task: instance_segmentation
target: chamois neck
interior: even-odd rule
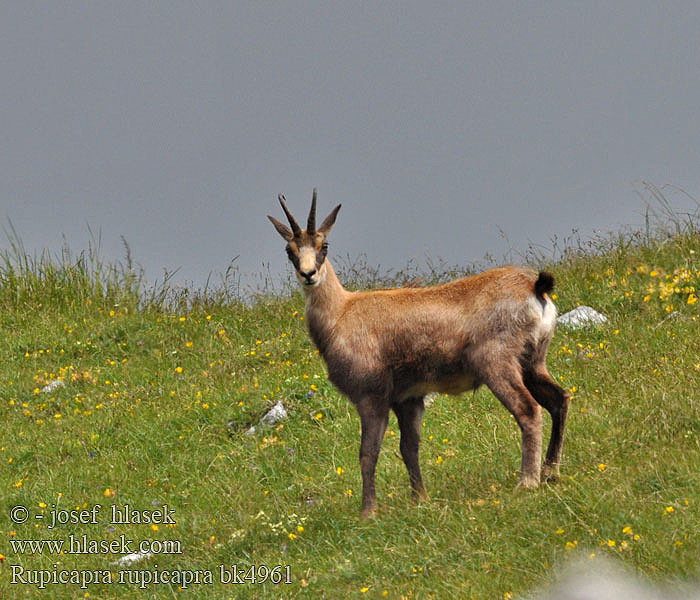
[[[322,282],[317,286],[313,288],[304,288],[306,296],[306,306],[307,310],[313,308],[321,311],[327,314],[336,312],[344,302],[349,293],[342,286],[330,262],[326,258],[325,265],[325,276]]]
[[[325,265],[325,277],[319,285],[310,289],[304,288],[306,296],[305,309],[307,324],[311,337],[320,352],[324,354],[328,341],[332,334],[333,329],[342,312],[345,302],[350,293],[344,289],[337,277],[333,268],[327,259]]]

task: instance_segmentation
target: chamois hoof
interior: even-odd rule
[[[426,491],[422,490],[418,491],[414,490],[412,493],[412,497],[415,503],[424,503],[429,501],[429,497]]]
[[[360,512],[360,518],[364,521],[368,520],[369,519],[374,519],[377,515],[377,509],[375,508],[366,508],[368,509],[363,508]]]
[[[541,475],[541,480],[548,483],[555,483],[560,481],[561,477],[558,464],[544,464],[542,468]]]
[[[539,480],[535,477],[524,477],[519,481],[514,490],[516,493],[527,490],[533,490],[539,487]]]
[[[376,517],[377,510],[375,505],[368,507],[364,507],[361,509],[360,518],[363,520],[372,519]]]

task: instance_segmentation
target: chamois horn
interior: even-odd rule
[[[278,199],[286,215],[291,227],[292,231],[295,236],[299,236],[301,234],[301,230],[298,224],[290,212],[286,205],[285,198],[283,194],[279,194]]]
[[[307,224],[307,233],[310,235],[314,235],[316,231],[316,208],[317,192],[316,188],[313,188],[312,202]]]

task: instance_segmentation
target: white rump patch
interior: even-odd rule
[[[550,335],[554,328],[557,319],[557,309],[553,302],[547,297],[543,306],[542,302],[533,296],[528,301],[529,307],[535,319],[539,320],[539,325],[534,329],[533,334],[537,340]]]
[[[551,331],[554,327],[557,317],[557,311],[556,307],[552,301],[548,297],[542,312],[542,317],[541,328],[547,331]]]

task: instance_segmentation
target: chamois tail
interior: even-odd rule
[[[549,294],[553,290],[554,284],[554,280],[553,276],[549,273],[541,270],[534,285],[534,290],[537,297],[543,300],[544,298],[544,294]]]

